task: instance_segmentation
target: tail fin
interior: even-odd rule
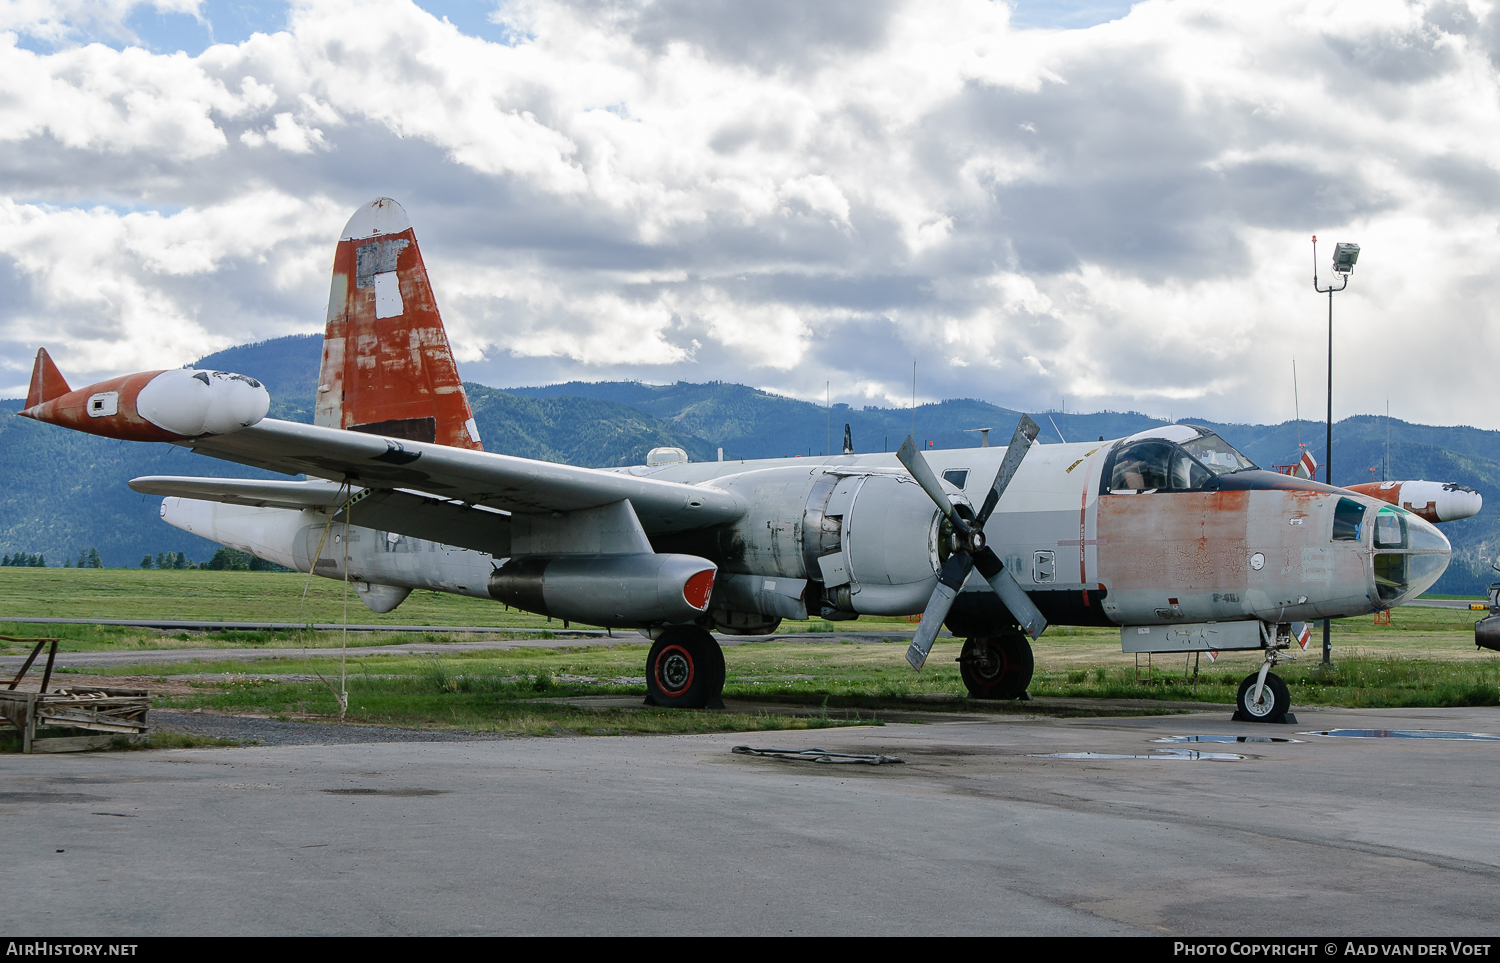
[[[401,205],[388,198],[378,198],[356,211],[347,224],[336,249],[319,384],[315,396],[315,424],[476,450],[482,447],[410,222]]]
[[[35,361],[25,407],[29,409],[71,392],[68,384],[44,348],[39,348]]]

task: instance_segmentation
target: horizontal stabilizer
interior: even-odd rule
[[[70,387],[44,348],[38,348],[25,407],[29,409],[59,397],[70,392]]]
[[[346,499],[345,487],[329,481],[285,481],[188,477],[178,476],[143,476],[130,480],[129,485],[133,490],[145,494],[185,498],[229,504],[297,510],[339,507]]]

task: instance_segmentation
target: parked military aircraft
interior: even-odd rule
[[[171,525],[304,572],[352,580],[370,609],[389,612],[415,587],[471,595],[580,623],[640,629],[655,641],[647,658],[648,701],[678,708],[719,704],[725,662],[711,631],[770,634],[782,620],[925,614],[906,657],[920,669],[942,625],[965,639],[958,662],[967,689],[976,698],[1019,698],[1032,677],[1032,643],[1049,623],[1121,627],[1124,651],[1262,650],[1266,662],[1241,685],[1240,708],[1248,719],[1279,720],[1288,710],[1288,690],[1269,670],[1292,641],[1292,623],[1390,608],[1428,588],[1446,568],[1450,544],[1431,524],[1404,508],[1348,490],[1262,470],[1207,428],[1170,424],[1115,441],[1036,446],[1037,426],[1024,416],[1008,447],[920,451],[910,437],[897,454],[845,454],[813,459],[691,463],[680,449],[656,449],[640,467],[590,470],[483,451],[410,224],[400,205],[382,197],[354,213],[337,246],[314,425],[267,419],[269,396],[253,377],[187,369],[139,373],[71,391],[43,349],[38,354],[24,416],[108,437],[172,443],[205,455],[311,479],[293,482],[152,476],[131,481],[135,490],[164,496],[160,515]]]

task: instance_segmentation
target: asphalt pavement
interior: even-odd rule
[[[921,725],[700,736],[405,739],[371,727],[307,725],[295,744],[239,748],[0,757],[0,816],[9,828],[0,917],[9,930],[54,934],[349,934],[691,934],[906,935],[1131,934],[1495,936],[1500,895],[1500,741],[1332,737],[1308,734],[1336,728],[1500,733],[1500,709],[1326,710],[1299,708],[1296,727],[1230,723],[1227,713],[1129,719],[960,718]],[[894,765],[826,764],[733,754],[735,745],[897,756]],[[1156,740],[1187,735],[1293,739],[1289,742],[1165,743]],[[1163,750],[1226,753],[1230,759],[1162,755]]]

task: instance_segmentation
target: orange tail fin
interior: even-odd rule
[[[54,399],[70,392],[68,384],[44,348],[39,348],[36,358],[26,401],[26,408],[31,408]]]
[[[400,205],[388,198],[378,198],[358,210],[346,225],[335,254],[321,373],[315,399],[315,424],[476,450],[482,447],[409,219]]]

